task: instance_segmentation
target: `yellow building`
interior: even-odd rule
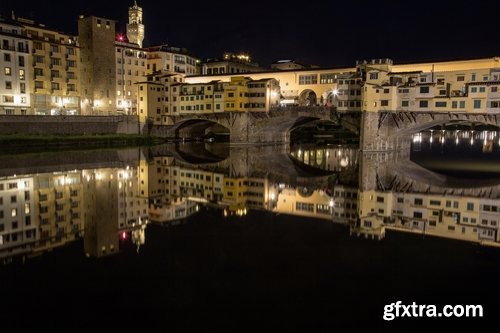
[[[17,22],[25,27],[28,36],[33,42],[32,63],[30,67],[32,81],[31,84],[31,99],[32,113],[44,115],[60,115],[58,114],[75,115],[80,114],[80,99],[81,95],[80,84],[80,49],[75,36],[52,29],[48,28],[44,25],[35,23],[34,21],[22,18],[17,18]]]
[[[207,114],[232,111],[237,112],[266,112],[279,105],[279,86],[276,80],[267,78],[258,80],[253,80],[241,76],[231,78],[229,82],[211,81],[205,83],[189,84],[184,82],[185,78],[178,74],[156,73],[147,76],[147,81],[138,82],[138,110],[140,122],[152,121],[156,125],[167,125],[172,124],[171,116],[197,114]]]
[[[363,89],[363,111],[452,111],[475,112],[500,112],[500,101],[498,92],[500,73],[500,66],[498,58],[491,58],[464,61],[456,61],[403,65],[393,65],[389,59],[383,59],[375,63],[365,62],[360,66],[366,71],[366,83]]]
[[[139,120],[142,124],[148,120],[153,122],[156,125],[171,125],[173,121],[167,116],[179,114],[180,106],[180,100],[181,88],[180,84],[184,79],[182,75],[178,74],[154,74],[146,76],[146,81],[137,82],[138,110]]]
[[[500,93],[498,89],[500,84],[500,62],[498,57],[481,59],[407,64],[395,64],[389,59],[376,59],[368,61],[358,61],[355,68],[316,68],[250,73],[245,75],[254,80],[272,77],[280,83],[281,105],[295,104],[300,105],[322,105],[333,106],[345,111],[387,111],[391,110],[430,111],[500,112]],[[204,83],[214,80],[227,81],[239,74],[196,76],[186,78],[186,83]]]

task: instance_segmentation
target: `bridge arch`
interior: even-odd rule
[[[182,138],[201,139],[206,137],[210,133],[222,134],[220,133],[229,134],[230,130],[227,125],[216,120],[199,118],[190,118],[179,121],[170,129],[172,137],[178,138]]]
[[[363,112],[361,143],[361,149],[367,151],[378,151],[398,149],[406,149],[410,147],[412,135],[421,131],[438,126],[444,126],[470,124],[481,124],[491,126],[500,127],[500,118],[497,114],[485,113],[459,112],[427,112],[405,111],[385,111],[383,112]]]
[[[318,104],[318,99],[317,94],[314,90],[310,89],[305,89],[300,93],[299,97],[299,101],[298,101],[300,106],[314,106]]]

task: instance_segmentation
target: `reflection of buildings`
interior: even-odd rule
[[[319,190],[314,190],[289,188],[285,188],[280,190],[277,196],[277,201],[275,209],[273,211],[277,213],[283,213],[287,214],[311,217],[320,218],[332,219],[333,207],[333,201],[331,197],[324,192]]]
[[[119,237],[128,238],[128,231],[132,230],[132,238],[142,243],[140,232],[148,221],[148,210],[147,199],[140,196],[138,169],[128,167],[121,169],[109,169],[83,170],[83,176],[87,188],[85,200],[86,204],[85,237],[84,245],[87,255],[98,257],[115,253],[119,250]]]
[[[170,204],[158,203],[154,203],[150,205],[149,210],[149,215],[151,222],[163,223],[166,222],[176,221],[187,218],[195,213],[199,210],[198,204],[194,201],[184,198],[176,198],[171,201]]]
[[[126,238],[139,245],[144,243],[144,230],[148,220],[148,211],[147,200],[139,195],[139,182],[137,168],[126,167],[122,169],[110,168],[104,169],[47,173],[0,178],[0,258],[7,259],[18,254],[33,255],[59,247],[83,237],[85,250],[89,255],[96,256],[108,255],[119,251],[119,237]]]
[[[9,177],[0,182],[0,256],[5,257],[23,253],[27,254],[40,252],[64,245],[80,236],[83,230],[82,207],[82,194],[81,173],[75,172],[59,172],[36,175],[19,176]]]
[[[83,198],[81,176],[81,172],[72,171],[74,172],[46,174],[40,175],[35,177],[36,186],[35,187],[39,210],[39,241],[35,251],[41,251],[63,245],[76,239],[83,230]]]
[[[0,179],[0,258],[28,252],[32,250],[39,236],[36,223],[32,217],[36,216],[35,205],[34,177],[29,176],[13,177]]]
[[[366,191],[360,195],[360,205],[359,214],[361,227],[367,230],[377,229],[383,231],[384,227],[389,229],[399,230],[457,239],[485,243],[500,242],[500,237],[498,229],[500,214],[500,200],[496,199],[459,196],[447,196],[432,194],[383,192],[379,191]]]

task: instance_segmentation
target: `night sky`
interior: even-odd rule
[[[245,51],[250,53],[259,64],[266,67],[277,59],[294,59],[304,63],[325,66],[352,66],[357,59],[391,58],[397,62],[440,60],[500,56],[500,44],[498,40],[498,24],[493,14],[500,10],[500,2],[479,3],[470,2],[465,5],[456,1],[409,0],[405,1],[375,1],[367,5],[358,1],[312,0],[304,1],[298,6],[289,1],[236,0],[198,1],[139,0],[138,4],[143,7],[146,32],[145,45],[167,43],[172,46],[186,47],[203,60],[209,57],[220,57],[224,51]],[[131,0],[36,1],[2,0],[0,4],[0,13],[8,16],[13,9],[18,16],[30,17],[39,22],[66,32],[77,33],[77,15],[84,13],[107,17],[118,21],[118,30],[124,32]]]

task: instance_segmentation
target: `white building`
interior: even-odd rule
[[[0,98],[0,115],[14,115],[27,114],[31,106],[30,92],[31,90],[31,75],[30,70],[32,61],[30,51],[32,48],[32,41],[28,38],[24,27],[16,23],[0,20]]]

